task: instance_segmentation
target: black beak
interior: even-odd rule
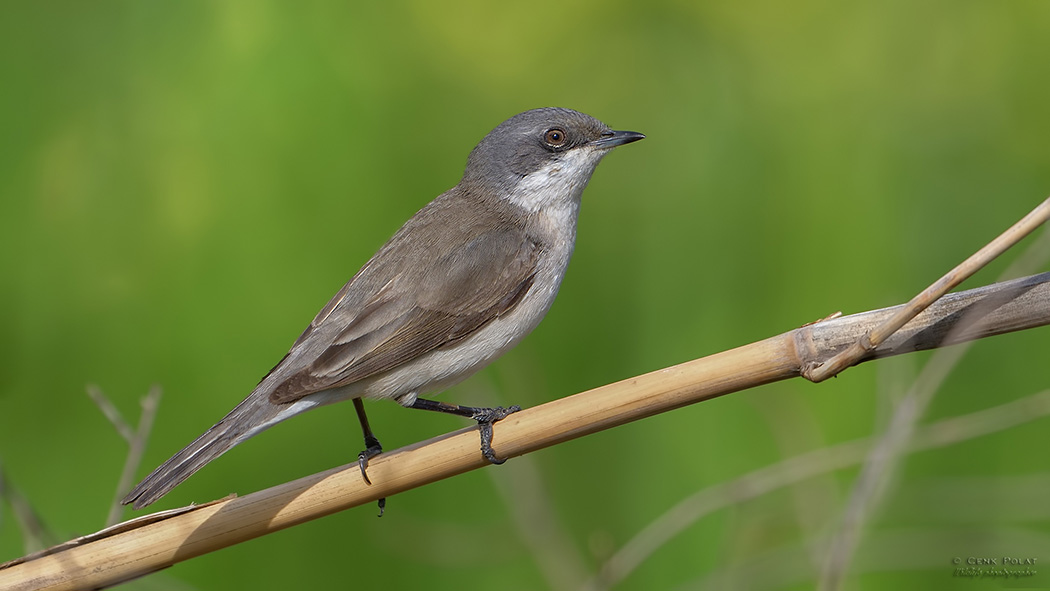
[[[618,131],[610,130],[601,134],[600,138],[594,142],[595,147],[608,149],[643,139],[647,136],[641,133],[630,131]]]

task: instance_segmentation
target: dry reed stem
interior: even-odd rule
[[[818,589],[831,591],[842,588],[864,531],[865,525],[888,488],[904,450],[918,428],[919,422],[943,382],[961,360],[970,345],[937,350],[904,395],[895,403],[893,413],[865,461],[860,474],[855,481],[844,510],[822,553],[824,557]],[[1044,266],[1050,255],[1050,232],[1045,232],[1000,276],[1000,280],[1030,273]],[[995,304],[988,301],[973,307],[969,313],[980,317],[982,307]]]
[[[850,347],[824,362],[803,368],[803,376],[816,383],[836,375],[848,367],[856,363],[931,304],[1010,248],[1045,222],[1050,218],[1050,198],[1047,198],[1028,214],[1000,235],[917,295],[882,324],[865,333]]]
[[[0,566],[0,589],[78,589],[103,587],[159,570],[175,563],[278,530],[488,465],[479,452],[476,426],[377,456],[370,464],[371,487],[363,482],[356,462],[241,497],[140,518]],[[803,366],[830,357],[897,312],[897,307],[823,321],[755,343],[570,396],[513,414],[495,425],[493,445],[499,457],[513,457],[673,409],[762,384],[799,376]],[[1050,272],[947,296],[933,305],[865,357],[882,357],[1050,324]],[[965,313],[976,308],[980,314]]]

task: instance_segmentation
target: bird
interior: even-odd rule
[[[487,134],[470,152],[461,181],[415,213],[322,308],[275,367],[258,384],[247,397],[217,423],[150,473],[121,500],[137,509],[150,505],[211,461],[242,442],[295,415],[334,402],[353,400],[367,448],[357,456],[362,476],[368,484],[367,461],[383,451],[369,424],[362,399],[391,399],[408,408],[437,411],[468,417],[478,422],[483,456],[492,463],[502,463],[491,448],[492,424],[521,407],[474,408],[420,397],[441,392],[470,376],[520,342],[539,324],[555,299],[573,251],[582,193],[598,164],[612,148],[645,138],[639,132],[613,130],[596,118],[571,109],[550,107],[529,110],[510,117]]]

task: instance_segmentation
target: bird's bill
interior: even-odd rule
[[[609,149],[618,146],[640,140],[646,137],[644,134],[632,131],[622,131],[610,130],[603,133],[599,139],[594,142],[595,147]]]

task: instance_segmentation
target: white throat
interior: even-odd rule
[[[578,208],[580,198],[597,165],[609,150],[583,146],[562,153],[543,167],[521,179],[508,196],[509,200],[531,214],[547,211],[554,216],[559,209],[565,211],[572,210],[573,218]]]

